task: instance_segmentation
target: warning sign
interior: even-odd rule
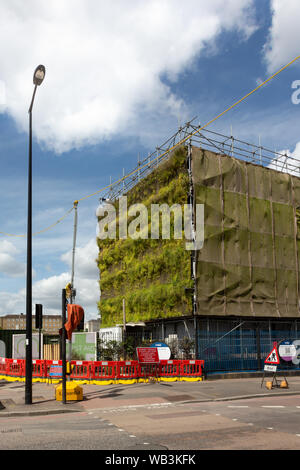
[[[277,344],[275,341],[273,344],[273,348],[272,350],[267,357],[264,362],[266,363],[264,364],[269,364],[276,365],[280,364],[279,356],[277,348]]]
[[[158,348],[154,347],[144,347],[140,348],[136,348],[138,360],[141,363],[159,363],[159,361]]]

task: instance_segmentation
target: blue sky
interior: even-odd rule
[[[179,0],[133,0],[125,11],[121,0],[116,0],[113,6],[102,0],[55,0],[47,3],[31,0],[22,3],[17,0],[0,0],[0,82],[5,90],[5,96],[0,94],[0,156],[1,160],[0,189],[1,198],[0,231],[19,235],[26,234],[27,206],[28,112],[33,88],[32,77],[35,67],[42,62],[46,67],[46,77],[36,96],[33,118],[34,137],[33,158],[33,231],[39,231],[56,221],[73,205],[73,201],[92,193],[122,176],[123,168],[128,172],[135,167],[138,157],[144,158],[177,130],[179,125],[197,115],[197,122],[204,124],[236,101],[300,53],[298,23],[300,6],[296,0],[230,0],[226,3],[220,0],[187,0],[183,6]],[[293,81],[300,79],[300,60],[208,128],[229,135],[232,127],[234,136],[257,144],[260,135],[263,146],[294,152],[299,141],[299,106],[291,102]],[[61,224],[33,239],[33,264],[34,274],[33,303],[42,303],[46,314],[60,313],[61,290],[69,279],[73,229],[73,212]],[[75,275],[75,284],[78,294],[76,301],[84,307],[88,318],[96,318],[99,295],[98,273],[94,260],[97,255],[95,211],[98,205],[98,196],[80,202]],[[26,238],[0,235],[0,315],[25,312],[25,294]]]

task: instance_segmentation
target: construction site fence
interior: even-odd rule
[[[137,361],[74,361],[67,362],[67,374],[69,379],[84,384],[97,384],[104,385],[118,383],[123,383],[127,384],[154,380],[163,381],[199,381],[203,380],[204,374],[204,360],[162,360],[158,363],[140,363]],[[62,360],[32,360],[32,382],[59,382],[62,378]],[[0,357],[0,380],[15,381],[25,381],[26,371],[26,361],[23,359],[9,359]]]

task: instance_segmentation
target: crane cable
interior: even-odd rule
[[[71,209],[70,209],[59,219],[55,222],[49,226],[37,232],[33,233],[33,236],[35,236],[45,232],[51,229],[55,226],[61,222],[71,213],[78,203],[96,195],[110,188],[114,185],[120,183],[131,176],[152,163],[160,159],[187,141],[192,137],[207,127],[218,119],[237,106],[262,87],[290,66],[300,58],[299,55],[292,60],[248,93],[215,117],[202,126],[197,129],[193,132],[188,135],[161,154],[157,156],[150,161],[148,161],[131,172],[118,180],[94,192],[75,201]],[[24,237],[27,235],[18,235],[2,232],[0,230],[0,234],[3,235],[13,237]]]

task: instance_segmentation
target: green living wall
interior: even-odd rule
[[[189,183],[186,161],[187,156],[185,147],[181,147],[156,169],[126,194],[128,209],[132,204],[142,203],[147,207],[149,216],[148,220],[149,234],[149,239],[119,239],[118,234],[119,225],[117,220],[117,235],[115,239],[98,240],[99,252],[98,263],[100,274],[100,285],[101,295],[99,305],[103,328],[123,323],[122,303],[125,298],[126,322],[134,322],[192,314],[191,296],[185,292],[185,288],[191,287],[191,271],[190,252],[185,249],[184,234],[182,239],[174,239],[173,220],[171,215],[171,237],[167,240],[150,238],[151,213],[150,208],[151,204],[167,204],[171,207],[174,203],[182,205],[187,204],[187,198]],[[119,201],[114,204],[117,215],[119,207]]]

